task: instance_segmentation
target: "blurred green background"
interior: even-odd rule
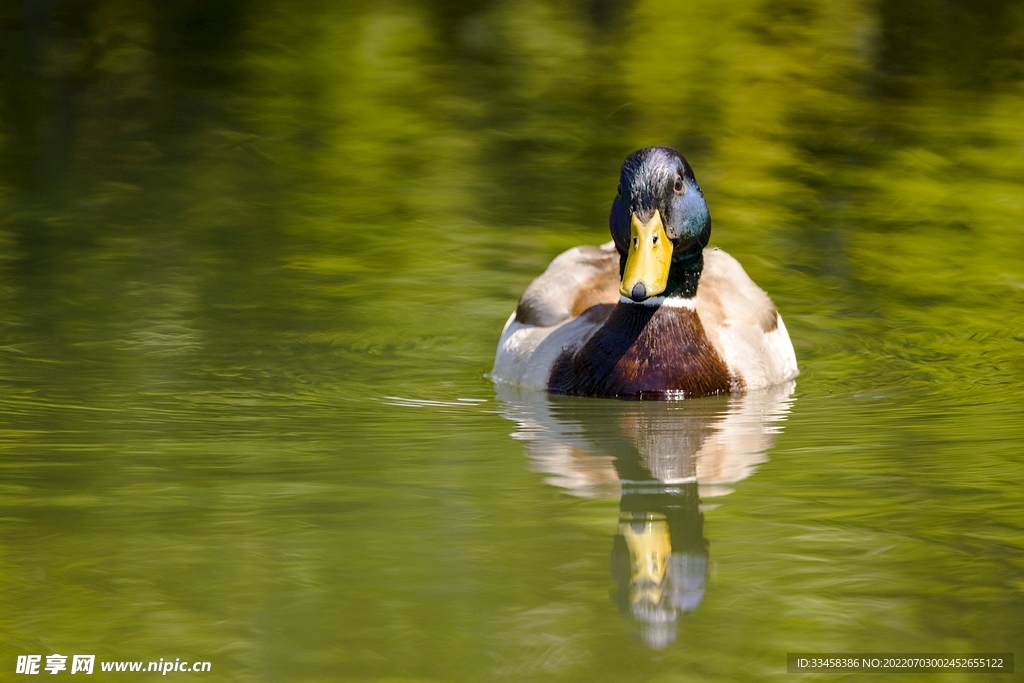
[[[1024,652],[1024,112],[1024,3],[1005,0],[726,0],[714,3],[503,0],[346,2],[270,0],[38,0],[0,5],[0,680],[13,680],[17,654],[94,653],[100,659],[206,659],[214,668],[203,679],[241,681],[639,681],[758,680],[785,676],[786,651]],[[712,242],[736,256],[784,314],[802,369],[788,419],[767,463],[704,514],[712,565],[705,602],[682,620],[675,644],[652,651],[610,601],[609,553],[619,514],[616,500],[573,498],[535,472],[487,378],[498,333],[524,288],[562,248],[603,242],[619,166],[629,152],[654,143],[674,146],[690,159],[715,217]]]

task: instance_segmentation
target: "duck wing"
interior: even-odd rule
[[[531,283],[520,299],[514,319],[522,324],[542,327],[551,327],[578,316],[596,304],[619,302],[619,255],[611,241],[598,247],[590,246],[578,246],[564,252],[555,258],[544,272]]]
[[[793,346],[781,317],[768,295],[753,282],[736,259],[720,249],[710,248],[704,250],[704,266],[696,297],[696,310],[709,340],[729,367],[731,374],[739,379],[743,388],[754,389],[782,383],[794,378],[799,374]]]

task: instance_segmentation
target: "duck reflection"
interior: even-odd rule
[[[702,500],[730,493],[734,484],[751,475],[772,446],[791,405],[794,382],[760,391],[674,402],[628,402],[555,396],[498,385],[498,396],[505,404],[504,414],[518,425],[512,437],[522,441],[535,469],[546,473],[548,482],[580,497],[620,497],[619,521],[611,550],[612,598],[620,610],[640,623],[646,644],[662,648],[675,640],[678,617],[697,608],[703,600],[709,565],[709,544],[703,532]]]
[[[709,545],[703,534],[703,516],[700,510],[696,483],[689,483],[660,492],[624,492],[621,499],[618,532],[614,538],[611,555],[611,573],[616,585],[612,598],[622,613],[629,614],[643,625],[643,638],[651,646],[662,647],[674,641],[676,616],[696,609],[703,599],[708,568]]]

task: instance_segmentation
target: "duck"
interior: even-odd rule
[[[599,246],[576,246],[558,255],[525,291],[501,332],[490,377],[496,383],[566,395],[643,400],[675,400],[754,390],[788,382],[799,375],[794,348],[781,316],[766,292],[756,285],[737,260],[719,248],[709,247],[712,215],[689,162],[674,148],[661,146],[640,149],[625,158],[609,217],[611,241]]]

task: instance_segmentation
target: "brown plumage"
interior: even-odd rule
[[[564,349],[552,367],[547,389],[553,393],[640,399],[699,397],[742,389],[742,381],[730,375],[727,365],[709,342],[697,313],[687,308],[642,306],[618,303],[601,326],[581,347]]]

